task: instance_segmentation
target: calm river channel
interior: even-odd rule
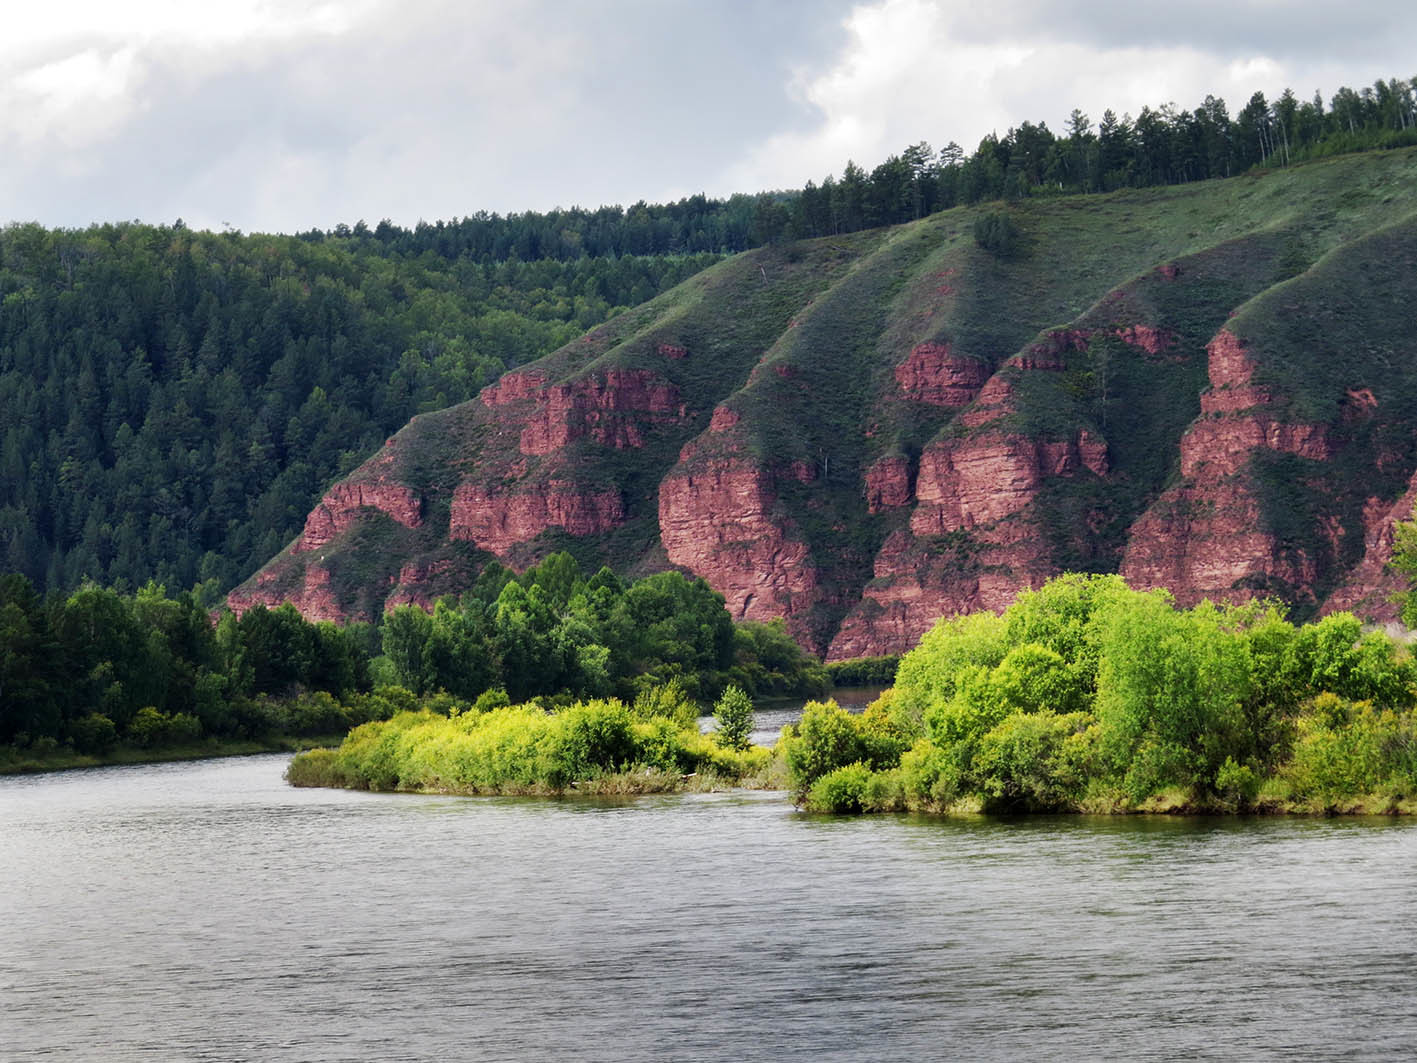
[[[7,1060],[486,1060],[1319,1059],[1412,1059],[1417,1044],[1417,825],[1405,821],[1100,818],[959,819],[806,817],[781,794],[727,793],[608,802],[426,797],[292,789],[281,780],[286,758],[275,755],[0,779],[0,1058]]]

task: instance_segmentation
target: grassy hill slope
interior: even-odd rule
[[[556,548],[633,573],[675,565],[703,574],[744,617],[786,616],[797,635],[835,656],[905,647],[941,611],[1002,607],[1020,589],[1064,568],[1150,573],[1148,555],[1196,558],[1167,572],[1181,598],[1276,589],[1312,609],[1344,578],[1371,532],[1364,518],[1398,497],[1414,469],[1412,343],[1406,321],[1414,290],[1412,226],[1402,223],[1402,204],[1417,201],[1417,153],[1405,150],[1348,157],[1230,181],[955,209],[903,226],[756,250],[723,262],[505,378],[473,401],[415,419],[312,513],[304,534],[233,595],[233,604],[291,599],[312,615],[371,616],[390,604],[455,591],[492,555],[520,566]],[[1000,255],[975,240],[978,220],[1001,214],[1018,237],[1014,251]],[[1224,451],[1227,474],[1214,478],[1200,452],[1212,445]],[[1246,380],[1216,382],[1234,348]],[[1210,525],[1181,518],[1211,507]]]

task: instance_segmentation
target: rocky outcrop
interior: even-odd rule
[[[400,484],[377,479],[368,481],[341,483],[332,488],[308,516],[301,536],[294,546],[295,553],[306,552],[323,548],[342,532],[359,520],[362,509],[378,510],[406,527],[418,527],[422,522],[422,500],[413,490]]]
[[[531,404],[518,440],[522,454],[534,457],[549,454],[585,437],[617,450],[643,447],[647,433],[657,426],[681,423],[688,415],[676,385],[649,370],[612,368],[553,385],[546,384],[545,375],[534,371],[507,374],[495,385],[485,388],[479,397],[484,406],[494,409],[519,404]],[[685,355],[665,354],[674,360]]]
[[[1043,441],[1019,435],[985,430],[977,435],[933,444],[922,454],[916,490],[917,506],[911,520],[911,531],[918,536],[937,535],[991,525],[1021,512],[1034,501],[1044,478],[1071,475],[1084,468],[1099,477],[1107,473],[1106,444],[1083,430],[1071,441]]]
[[[504,555],[515,545],[528,542],[553,526],[577,536],[600,534],[619,526],[626,519],[623,497],[617,489],[590,489],[567,480],[552,480],[529,490],[499,491],[480,481],[465,481],[454,492],[450,518],[449,539],[470,541],[493,554]]]
[[[1323,604],[1320,611],[1325,614],[1340,611],[1351,611],[1374,621],[1389,623],[1397,620],[1399,609],[1394,596],[1409,589],[1403,576],[1387,567],[1392,558],[1397,523],[1411,521],[1417,500],[1417,474],[1413,475],[1406,490],[1395,503],[1387,504],[1375,496],[1369,497],[1363,511],[1364,551],[1362,558]]]
[[[476,400],[417,418],[312,511],[298,540],[232,596],[233,605],[292,600],[310,615],[359,617],[466,588],[490,557],[520,568],[572,539],[583,564],[607,563],[629,577],[673,565],[705,577],[739,618],[786,618],[793,635],[834,658],[907,650],[940,614],[1006,607],[1018,592],[1064,570],[1119,571],[1136,585],[1170,587],[1181,601],[1278,593],[1294,604],[1390,616],[1392,526],[1417,498],[1417,380],[1412,332],[1397,309],[1411,304],[1417,270],[1417,223],[1394,222],[1388,206],[1366,231],[1354,211],[1294,218],[1319,258],[1307,272],[1275,285],[1289,237],[1273,217],[1251,225],[1229,196],[1199,183],[1159,196],[1033,205],[1067,224],[1033,226],[1031,253],[1000,272],[961,240],[958,215],[935,215],[904,229],[764,249],[719,263],[671,296],[644,305],[484,389]],[[1382,163],[1384,195],[1417,182],[1407,157]],[[1195,217],[1180,225],[1169,215],[1183,199]],[[1377,182],[1362,180],[1353,194],[1375,201]],[[1331,202],[1333,187],[1295,202]]]
[[[1035,544],[1029,544],[1026,526],[1016,521],[977,536],[969,536],[944,554],[929,550],[907,530],[890,535],[875,559],[872,582],[865,587],[860,601],[847,615],[826,652],[828,661],[904,652],[913,647],[938,618],[958,613],[1007,608],[1022,590],[1038,586],[1055,572]]]
[[[1223,329],[1207,347],[1210,390],[1201,395],[1201,416],[1188,430],[1179,444],[1182,483],[1165,492],[1132,527],[1120,573],[1135,587],[1166,587],[1186,606],[1205,598],[1231,600],[1247,598],[1261,588],[1314,586],[1319,559],[1301,550],[1285,547],[1267,527],[1246,466],[1261,451],[1289,454],[1316,461],[1326,461],[1334,454],[1327,425],[1286,422],[1275,412],[1273,391],[1253,384],[1254,363],[1242,339]]]
[[[966,406],[972,401],[991,374],[990,367],[977,359],[955,355],[948,343],[922,343],[913,348],[909,356],[894,368],[894,375],[899,387],[908,398],[933,405],[952,408]]]
[[[729,456],[690,460],[688,467],[675,468],[660,484],[658,508],[660,535],[670,562],[701,576],[712,588],[723,595],[734,619],[766,620],[785,615],[791,621],[807,610],[818,596],[818,576],[807,545],[774,514],[776,498],[770,471],[744,458]]]
[[[915,470],[911,461],[905,455],[888,455],[879,459],[869,467],[864,477],[868,511],[873,514],[878,513],[884,509],[902,507],[911,503],[914,497]]]
[[[239,588],[228,596],[227,604],[238,617],[257,604],[273,609],[289,601],[307,620],[342,622],[349,619],[339,604],[332,584],[330,571],[324,566],[311,562],[305,566],[301,582],[293,588],[281,586],[278,581],[282,573],[268,569],[255,579],[254,586]]]
[[[828,660],[906,651],[940,616],[983,609],[1001,610],[1022,590],[1039,585],[1059,570],[1034,518],[1041,490],[1049,479],[1108,475],[1107,444],[1084,429],[1069,440],[1050,441],[986,428],[968,436],[947,439],[930,445],[921,456],[909,529],[897,531],[888,537],[874,560],[872,578],[830,642]],[[873,465],[867,476],[868,500],[901,497],[904,458],[885,458]]]
[[[446,578],[453,568],[453,563],[448,558],[430,561],[410,562],[402,565],[397,575],[389,577],[393,588],[384,601],[385,613],[401,606],[412,605],[431,611],[439,594],[435,589],[446,582]]]

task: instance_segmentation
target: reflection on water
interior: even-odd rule
[[[0,782],[0,1059],[400,1060],[565,1058],[628,1059],[1408,1058],[1417,1033],[1413,1012],[1417,834],[1408,821],[1254,820],[1046,817],[1025,819],[813,818],[795,812],[778,793],[664,796],[617,802],[458,799],[288,789],[280,779],[284,758],[270,756],[192,764],[97,770]]]

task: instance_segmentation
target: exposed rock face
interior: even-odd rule
[[[1181,602],[1280,593],[1292,604],[1390,617],[1392,526],[1417,500],[1417,348],[1397,308],[1417,295],[1417,223],[1392,221],[1389,207],[1366,236],[1316,214],[1307,235],[1326,254],[1309,272],[1274,285],[1286,235],[1237,216],[1227,195],[1202,209],[1210,185],[1158,197],[1090,203],[1087,218],[1039,228],[1035,263],[1076,263],[1003,286],[958,239],[958,218],[924,218],[912,234],[863,234],[759,251],[721,263],[673,297],[637,309],[484,389],[475,401],[419,417],[313,510],[299,539],[230,597],[234,608],[291,600],[310,616],[361,618],[465,588],[490,557],[521,567],[573,536],[579,558],[633,575],[675,565],[707,579],[738,618],[786,618],[794,636],[834,658],[906,651],[941,614],[1006,607],[1018,593],[1064,570],[1119,571],[1136,586],[1168,586]],[[1199,252],[1187,226],[1156,224],[1145,242],[1065,237],[1106,215],[1119,232],[1163,220],[1181,197],[1217,238]],[[1383,164],[1387,188],[1417,186],[1410,156]],[[352,565],[340,551],[366,551]]]
[[[297,552],[306,552],[323,548],[360,518],[360,511],[364,509],[378,510],[407,527],[418,527],[422,521],[422,502],[418,495],[408,487],[383,480],[339,483],[326,494],[319,505],[308,515],[303,533],[293,549]]]
[[[617,450],[643,447],[646,433],[656,426],[678,423],[688,415],[676,386],[650,370],[613,368],[555,385],[546,385],[544,375],[533,371],[508,374],[497,384],[483,390],[480,397],[484,406],[495,408],[534,402],[520,435],[520,451],[527,456],[542,456],[560,449],[585,436]],[[677,359],[684,355],[665,355]]]
[[[939,617],[982,610],[1000,611],[1012,603],[1020,591],[1040,585],[1053,571],[1037,564],[1036,551],[1019,547],[1019,527],[1000,528],[1000,538],[1014,541],[995,544],[978,542],[979,553],[972,557],[940,558],[930,556],[910,533],[900,530],[887,539],[874,563],[874,581],[866,586],[861,603],[849,612],[825,654],[829,661],[904,652],[913,647]]]
[[[258,603],[272,609],[290,601],[307,620],[343,622],[348,619],[335,597],[329,570],[313,561],[305,567],[303,581],[295,591],[282,590],[275,585],[276,572],[270,572],[264,582],[259,576],[255,586],[244,590],[239,589],[228,596],[227,603],[234,613],[239,616]]]
[[[734,410],[725,406],[715,407],[710,421],[709,430],[717,433],[724,432],[731,428],[741,420],[741,416]]]
[[[1364,553],[1361,560],[1323,604],[1320,611],[1325,614],[1340,611],[1351,611],[1370,619],[1385,623],[1397,620],[1399,610],[1393,596],[1408,589],[1402,576],[1386,567],[1393,556],[1396,523],[1412,520],[1413,507],[1417,502],[1417,473],[1413,474],[1407,489],[1395,504],[1388,505],[1376,497],[1370,497],[1364,508]]]
[[[911,521],[911,531],[918,536],[943,534],[994,524],[1020,512],[1033,502],[1045,477],[1070,475],[1083,467],[1100,476],[1106,473],[1106,445],[1083,430],[1072,442],[1049,442],[987,430],[973,437],[934,444],[922,454],[916,492],[918,504]]]
[[[416,605],[426,610],[432,610],[436,595],[430,592],[431,587],[451,570],[452,564],[448,559],[429,562],[412,562],[402,565],[397,577],[390,577],[390,582],[395,585],[383,603],[386,612],[405,605]]]
[[[1274,536],[1262,528],[1260,505],[1248,485],[1233,478],[1209,483],[1184,486],[1171,490],[1133,526],[1121,572],[1130,585],[1145,589],[1163,587],[1171,590],[1180,604],[1190,606],[1205,598],[1221,601],[1245,600],[1261,588],[1311,586],[1316,576],[1315,558],[1285,556]]]
[[[915,471],[909,459],[903,455],[887,455],[873,464],[865,474],[866,497],[869,512],[874,514],[884,509],[900,507],[910,504],[914,496]]]
[[[1273,393],[1252,383],[1254,365],[1241,339],[1224,329],[1207,345],[1210,390],[1201,396],[1202,414],[1180,441],[1180,470],[1186,481],[1164,493],[1133,527],[1120,572],[1134,587],[1168,587],[1180,603],[1188,606],[1202,599],[1235,600],[1250,597],[1257,588],[1313,586],[1317,575],[1317,558],[1288,550],[1265,527],[1258,499],[1245,473],[1250,458],[1264,450],[1320,461],[1333,457],[1327,425],[1286,423],[1272,412]]]
[[[817,595],[817,571],[809,562],[809,548],[773,515],[775,496],[770,472],[742,457],[724,457],[698,460],[688,468],[676,468],[659,486],[659,528],[669,560],[703,577],[724,599],[735,619],[767,620],[779,616],[791,618],[809,608]]]
[[[540,490],[503,493],[491,489],[481,481],[466,481],[455,490],[452,504],[449,537],[456,540],[469,540],[491,553],[503,555],[514,545],[530,541],[551,527],[558,527],[573,535],[582,536],[606,532],[622,523],[625,516],[623,498],[618,490],[590,490],[566,480],[551,480]]]
[[[974,435],[934,443],[922,454],[909,530],[897,531],[888,538],[875,558],[872,581],[862,591],[862,601],[850,611],[829,646],[828,660],[906,651],[941,616],[984,609],[1002,610],[1024,589],[1038,586],[1058,570],[1032,517],[1041,490],[1049,478],[1107,475],[1106,443],[1083,430],[1071,441],[1047,441],[985,428]],[[926,546],[927,540],[951,535],[963,538],[944,552]],[[883,462],[872,468],[893,469]]]
[[[958,408],[969,404],[992,373],[989,367],[980,360],[954,355],[949,344],[926,343],[915,346],[906,360],[895,367],[895,378],[902,391],[910,398],[937,406]]]

